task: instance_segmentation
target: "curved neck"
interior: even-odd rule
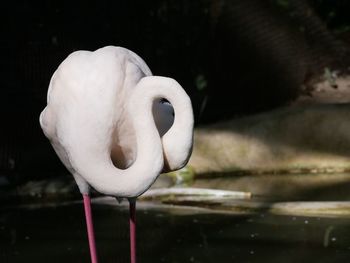
[[[163,172],[173,171],[184,167],[187,163],[192,153],[193,139],[193,132],[194,120],[191,100],[179,83],[173,79],[159,76],[150,76],[142,78],[137,86],[135,94],[140,97],[134,100],[138,101],[144,98],[148,101],[152,101],[162,99],[167,99],[173,107],[175,116],[174,122],[170,129],[166,132],[162,138],[162,144],[164,156],[163,155],[164,163]]]
[[[178,83],[174,80],[169,78],[155,76],[143,77],[132,91],[127,103],[127,108],[136,136],[136,158],[133,164],[128,168],[124,170],[118,168],[113,165],[110,155],[110,149],[107,147],[102,148],[97,146],[97,152],[102,153],[97,156],[93,155],[96,150],[84,161],[84,165],[79,165],[79,171],[91,186],[101,193],[114,196],[131,198],[139,196],[149,188],[157,178],[162,171],[164,164],[163,149],[165,157],[170,169],[176,169],[180,168],[186,164],[191,153],[193,136],[193,115],[191,103],[189,97]],[[175,117],[174,124],[163,137],[163,145],[154,121],[152,113],[152,106],[154,101],[165,97],[173,106],[175,113]],[[107,136],[112,136],[113,130],[109,130]],[[86,160],[94,160],[92,164]],[[100,138],[96,138],[97,143]]]

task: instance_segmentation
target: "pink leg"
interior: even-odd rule
[[[130,215],[129,219],[130,229],[130,262],[132,263],[136,263],[136,200],[129,200],[129,205]]]
[[[91,260],[92,263],[98,263],[97,256],[95,240],[93,224],[91,209],[91,200],[89,195],[87,194],[83,194],[84,205],[87,228],[89,244]]]

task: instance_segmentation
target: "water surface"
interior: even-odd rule
[[[328,262],[349,262],[350,256],[350,219],[334,218],[283,216],[272,215],[262,212],[254,215],[209,213],[200,213],[188,209],[155,207],[151,209],[139,202],[137,215],[138,227],[138,262],[169,262],[173,263],[192,262]],[[71,203],[66,205],[36,208],[13,207],[0,209],[0,262],[9,263],[29,262],[44,263],[71,263],[90,262],[85,227],[83,208],[81,203]],[[126,205],[115,203],[115,206],[93,203],[96,236],[100,262],[104,263],[120,262],[129,262],[128,210]]]

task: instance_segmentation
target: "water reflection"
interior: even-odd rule
[[[350,257],[350,222],[346,219],[313,217],[279,216],[262,213],[254,215],[236,215],[193,213],[178,213],[171,210],[157,209],[149,209],[139,203],[138,218],[138,256],[139,262],[169,262],[174,263],[181,262],[346,262]],[[73,203],[69,205],[34,209],[16,208],[10,208],[0,211],[0,262],[9,263],[21,262],[52,263],[89,262],[89,255],[85,229],[83,207],[78,203]],[[98,251],[101,262],[129,262],[128,227],[128,212],[125,205],[114,206],[99,204],[94,204],[93,208]]]

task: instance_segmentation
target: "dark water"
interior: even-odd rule
[[[350,262],[350,219],[330,219],[314,217],[310,218],[290,216],[273,216],[268,214],[244,215],[202,214],[184,214],[162,209],[145,209],[140,205],[137,213],[138,227],[138,262],[245,262]],[[71,263],[90,262],[85,227],[83,208],[81,204],[75,203],[70,205],[34,209],[22,208],[10,208],[0,210],[0,263],[10,263],[20,262],[51,263],[57,262]],[[111,206],[93,204],[96,236],[100,262],[105,263],[120,262],[129,262],[128,214],[127,207],[122,205]]]

